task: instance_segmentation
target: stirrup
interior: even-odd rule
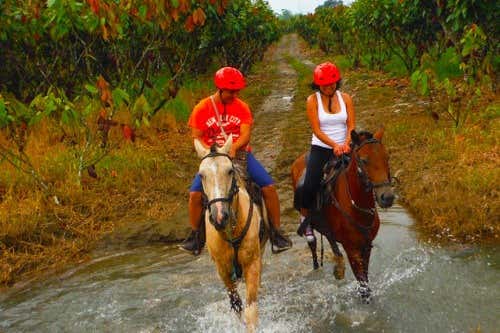
[[[290,239],[286,236],[284,235],[278,230],[273,229],[270,234],[271,248],[272,253],[275,254],[282,252],[291,248],[292,247],[292,243]]]
[[[179,247],[180,249],[196,256],[200,254],[202,249],[204,245],[204,243],[201,238],[201,234],[200,230],[192,230],[190,234],[183,242]]]

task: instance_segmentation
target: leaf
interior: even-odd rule
[[[117,105],[119,105],[124,102],[128,105],[129,103],[130,105],[130,99],[129,94],[125,91],[119,88],[117,88],[113,90],[112,94],[113,100],[116,104]]]
[[[55,4],[56,0],[48,0],[47,3],[47,7],[50,8]]]
[[[201,8],[197,8],[193,14],[193,23],[200,26],[204,25],[206,18],[206,16],[204,12]]]
[[[147,14],[148,8],[146,5],[141,5],[139,8],[139,14],[142,19],[145,19]]]
[[[141,119],[145,115],[149,115],[151,111],[151,108],[147,100],[143,94],[141,96],[137,98],[132,109],[133,113],[136,117],[137,119]]]
[[[97,94],[98,93],[98,89],[92,85],[88,84],[85,84],[85,88],[91,93],[93,94]]]

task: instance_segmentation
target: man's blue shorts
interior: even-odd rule
[[[256,160],[254,156],[249,152],[247,158],[247,169],[248,173],[252,180],[256,183],[261,187],[265,187],[274,183],[273,179],[260,163],[260,162]],[[202,192],[202,184],[200,175],[196,174],[195,178],[193,180],[192,184],[190,188],[190,192]]]

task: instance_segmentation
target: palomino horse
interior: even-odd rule
[[[327,190],[326,198],[319,212],[310,212],[310,219],[300,226],[298,231],[300,235],[309,220],[313,228],[326,237],[330,244],[334,253],[334,274],[337,279],[343,279],[345,271],[344,260],[336,242],[341,243],[346,253],[352,270],[360,286],[359,290],[362,297],[368,302],[370,291],[368,284],[368,270],[372,241],[376,237],[380,223],[379,218],[375,205],[375,200],[381,208],[386,208],[392,206],[394,199],[388,160],[388,154],[381,141],[384,130],[382,126],[374,135],[368,132],[357,133],[352,130],[351,135],[353,149],[350,160],[347,166],[337,174],[335,183],[327,185]],[[292,164],[292,180],[294,189],[300,186],[299,181],[305,172],[305,168],[307,164],[305,154],[303,154]],[[318,268],[316,252],[316,241],[309,243],[313,257],[314,268]]]
[[[195,148],[198,154],[202,159],[199,168],[205,194],[208,201],[205,213],[206,237],[206,242],[209,253],[216,265],[218,273],[226,287],[230,298],[231,307],[241,318],[242,302],[237,291],[237,281],[243,275],[246,286],[246,306],[244,312],[244,318],[246,326],[248,332],[253,332],[256,328],[258,318],[257,305],[257,297],[261,276],[261,254],[264,249],[266,238],[260,241],[259,236],[261,217],[261,211],[252,201],[242,182],[228,153],[232,144],[231,135],[221,149],[214,146],[210,149],[205,148],[199,141],[195,139]]]

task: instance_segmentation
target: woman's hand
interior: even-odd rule
[[[349,143],[346,143],[341,146],[342,152],[344,154],[349,154],[351,152],[351,148]]]
[[[333,151],[336,157],[337,156],[341,156],[343,153],[343,146],[337,145],[335,145],[333,149]]]

